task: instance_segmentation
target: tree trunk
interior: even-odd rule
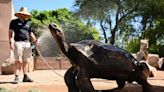
[[[105,27],[104,29],[102,22],[104,21],[101,21],[100,24],[101,28],[102,28],[105,41],[106,44],[108,42],[105,30]]]
[[[111,33],[111,37],[110,44],[114,45],[115,43],[115,34],[116,30],[112,30]]]

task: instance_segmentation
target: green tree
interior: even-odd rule
[[[53,56],[58,54],[58,51],[57,53],[53,51],[57,51],[56,48],[52,48],[51,47],[56,47],[49,36],[49,35],[43,32],[45,32],[47,29],[49,33],[49,31],[47,27],[49,24],[53,22],[57,24],[62,27],[63,31],[65,31],[65,35],[67,42],[76,42],[81,40],[88,39],[100,40],[100,36],[99,33],[96,28],[94,28],[91,24],[87,23],[86,23],[78,17],[74,15],[75,14],[71,12],[64,8],[65,9],[60,9],[48,11],[40,11],[34,10],[31,12],[33,16],[31,23],[32,30],[34,30],[35,34],[39,36],[38,37],[41,35],[44,36],[45,40],[50,42],[46,42],[47,44],[51,44],[51,46],[48,47],[50,48],[44,48],[42,49],[46,49],[44,50],[49,49],[51,48],[50,52],[50,54],[43,53],[43,56]],[[41,52],[45,52],[47,51],[43,51]],[[45,37],[46,36],[47,36],[49,37]],[[45,34],[41,34],[43,33]],[[52,45],[53,44],[53,46]]]
[[[139,51],[140,47],[140,39],[138,38],[136,38],[134,39],[130,41],[129,40],[129,44],[128,42],[125,48],[127,50],[131,53],[135,53]]]
[[[32,23],[32,27],[34,30],[48,24],[54,22],[62,26],[62,27],[65,31],[69,31],[67,33],[71,32],[69,33],[72,34],[70,33],[79,34],[76,38],[78,39],[77,41],[85,39],[93,39],[100,40],[100,37],[98,31],[90,25],[91,26],[87,26],[80,18],[76,17],[75,17],[73,13],[64,8],[65,9],[60,9],[49,11],[40,11],[34,10],[31,12],[33,16]],[[70,39],[72,38],[67,38]],[[69,35],[68,37],[70,37]],[[73,38],[72,40],[74,40]]]
[[[103,34],[105,39],[105,43],[109,42],[108,41],[108,38],[106,32],[109,31],[110,31],[110,36],[111,34],[110,40],[110,44],[115,44],[115,37],[117,36],[116,34],[122,27],[127,26],[129,25],[128,20],[132,19],[133,16],[131,16],[139,6],[141,2],[141,0],[75,0],[75,7],[77,8],[76,10],[78,15],[82,16],[81,17],[90,21],[94,21],[99,22],[101,27],[103,31]],[[124,26],[122,26],[120,25],[124,25]]]
[[[164,44],[164,1],[162,0],[147,0],[145,5],[144,5],[139,9],[141,10],[137,12],[140,17],[142,17],[142,22],[141,20],[142,28],[142,33],[141,38],[145,38],[149,39],[150,49],[149,47],[149,52],[152,53],[159,54],[160,56],[164,56],[164,48],[163,50]]]

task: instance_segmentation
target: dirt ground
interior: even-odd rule
[[[10,90],[13,90],[13,92],[30,92],[30,90],[33,90],[35,92],[68,92],[67,89],[66,85],[65,85],[63,77],[60,77],[63,76],[64,76],[66,70],[55,70],[57,73],[61,75],[61,76],[59,76],[50,70],[36,70],[33,72],[29,73],[29,76],[35,81],[32,83],[24,83],[20,82],[19,84],[12,84],[13,78],[14,80],[14,75],[0,75],[0,87],[2,87],[6,88]],[[115,81],[99,79],[93,79],[91,80],[93,85],[96,90],[105,90],[100,92],[142,92],[141,86],[135,83],[135,82],[132,84],[126,84],[126,85],[122,90],[118,91],[117,90],[113,91],[112,89],[117,87],[116,83]],[[157,71],[156,74],[156,76],[148,79],[148,82],[153,86],[154,92],[164,92],[164,71]],[[21,74],[20,79],[21,81],[23,76]]]

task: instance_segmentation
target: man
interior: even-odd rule
[[[30,28],[30,24],[28,20],[31,18],[32,18],[32,16],[27,10],[27,8],[23,7],[21,7],[19,12],[15,13],[15,16],[19,18],[15,19],[14,19],[10,22],[9,31],[9,42],[11,50],[13,50],[14,54],[15,62],[15,78],[14,83],[16,83],[16,85],[19,81],[19,73],[21,69],[22,66],[23,68],[23,74],[24,72],[23,82],[33,82],[33,80],[32,80],[27,76],[28,68],[28,62],[31,57],[31,45],[29,39],[30,41],[30,38],[32,38],[31,40],[35,43],[36,46],[37,44],[37,40],[35,36],[31,30]],[[13,38],[13,32],[14,34],[14,41],[12,40]]]

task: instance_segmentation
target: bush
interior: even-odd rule
[[[12,91],[5,88],[0,88],[0,92],[12,92]]]
[[[149,49],[149,53],[158,54],[160,58],[161,57],[164,57],[164,52],[163,54],[164,50],[164,45],[158,45],[152,44]]]
[[[140,39],[137,38],[132,40],[128,43],[127,44],[125,47],[125,49],[131,53],[135,53],[139,51],[140,47]]]

